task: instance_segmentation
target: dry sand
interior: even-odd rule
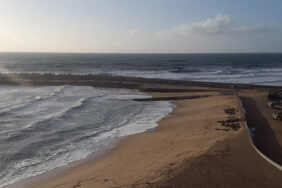
[[[244,151],[251,150],[253,155],[265,166],[277,173],[273,167],[263,160],[259,158],[249,144],[248,136],[242,122],[239,131],[228,130],[220,125],[217,121],[226,119],[230,116],[223,111],[229,107],[233,107],[239,110],[236,96],[221,96],[217,95],[206,98],[176,101],[177,107],[173,112],[171,117],[167,117],[160,121],[156,131],[148,132],[130,136],[117,145],[118,146],[102,158],[86,163],[70,169],[58,176],[49,179],[32,186],[45,188],[56,187],[87,187],[91,188],[96,187],[144,187],[169,185],[171,187],[187,186],[198,179],[198,183],[202,182],[201,174],[209,178],[209,172],[216,174],[221,174],[225,172],[231,175],[235,174],[227,168],[213,170],[211,167],[207,173],[205,167],[201,162],[195,168],[195,163],[209,152],[216,153],[215,156],[219,153],[230,151],[231,146],[224,140],[229,139],[237,139],[247,147]],[[191,181],[174,181],[173,179],[177,178],[180,172],[188,168],[197,169],[198,175],[189,170],[189,176]],[[208,157],[205,163],[210,163],[217,166],[220,163],[214,163]],[[220,179],[215,179],[216,185],[220,185]],[[231,154],[230,159],[226,163],[233,163]],[[183,93],[183,95],[191,95],[191,93]],[[158,93],[153,95],[158,98]],[[202,183],[203,187],[208,184]],[[174,94],[170,93],[167,95],[171,96]],[[226,143],[228,146],[222,148]],[[237,179],[243,180],[241,177]],[[247,158],[247,161],[251,159]]]
[[[236,134],[231,135],[222,141],[218,142],[214,145],[205,153],[185,163],[170,177],[154,184],[150,187],[175,187],[180,188],[185,187],[208,188],[216,188],[220,187],[229,188],[242,187],[250,188],[267,187],[278,188],[282,187],[282,172],[268,162],[254,149],[249,136],[248,130],[245,127]],[[282,125],[281,121],[276,121],[272,119],[272,112],[267,105],[267,90],[255,89],[257,90],[244,90],[239,92],[240,97],[247,99],[247,103],[245,107],[248,111],[247,116],[249,126],[256,128],[257,140],[261,146],[260,150],[269,157],[281,164],[282,154]]]

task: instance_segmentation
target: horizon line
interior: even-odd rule
[[[55,52],[49,51],[51,52],[45,51],[0,51],[0,53],[24,53],[28,54],[28,53],[47,54],[282,54],[282,52],[65,52],[63,51],[59,52]]]

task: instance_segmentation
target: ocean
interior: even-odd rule
[[[106,147],[118,138],[146,131],[155,128],[159,119],[168,116],[175,106],[168,101],[158,101],[138,102],[131,99],[151,97],[145,94],[130,90],[122,89],[114,89],[96,88],[84,86],[49,86],[30,88],[32,87],[1,85],[0,90],[0,187],[37,175],[47,172],[55,168],[64,166],[72,162],[85,158],[96,151]],[[108,74],[168,79],[239,83],[245,83],[282,86],[282,54],[63,54],[41,53],[0,53],[0,73],[48,73],[65,74],[69,73],[76,74]]]
[[[105,73],[117,75],[133,76],[151,78],[159,78],[183,80],[235,83],[246,83],[260,85],[267,85],[282,86],[282,54],[72,54],[32,53],[0,53],[0,73],[14,72],[18,73],[25,72],[48,73],[50,72],[55,73],[92,74],[103,74]]]
[[[61,86],[39,87],[33,88],[17,86],[0,86],[0,186],[7,185],[29,177],[44,173],[58,167],[64,166],[71,162],[86,158],[90,154],[103,148],[108,145],[113,141],[121,137],[138,133],[155,128],[159,120],[167,115],[172,111],[173,105],[168,102],[136,102],[131,99],[151,97],[134,91],[119,89],[106,89],[87,87],[67,86]]]

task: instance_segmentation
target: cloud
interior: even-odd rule
[[[243,26],[236,28],[233,29],[233,34],[249,34],[262,33],[270,31],[270,28],[268,26],[264,25],[265,26],[258,26],[254,27],[250,26]]]
[[[129,34],[133,36],[134,35],[141,33],[141,30],[139,29],[133,29],[129,31]]]
[[[228,15],[218,15],[214,18],[208,18],[208,19],[204,21],[181,24],[180,25],[169,30],[164,30],[156,33],[158,37],[185,36],[191,36],[195,35],[202,36],[212,36],[233,35],[244,35],[258,33],[266,32],[270,29],[269,28],[268,26],[236,26],[229,17]]]

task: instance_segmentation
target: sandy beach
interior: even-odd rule
[[[184,0],[180,1],[166,0],[85,0],[81,1],[71,0],[50,1],[46,0],[2,0],[0,4],[0,86],[0,188],[282,188],[282,0],[223,1],[219,0]]]
[[[282,127],[280,122],[272,120],[271,111],[267,106],[266,96],[271,87],[242,84],[230,84],[193,82],[150,80],[138,78],[132,79],[125,77],[106,77],[108,87],[124,87],[143,91],[153,96],[152,99],[136,100],[142,103],[149,100],[169,100],[177,106],[169,116],[159,121],[159,125],[155,130],[128,136],[101,157],[85,160],[78,163],[69,165],[60,170],[56,169],[45,174],[8,186],[12,188],[17,187],[47,188],[56,187],[61,188],[84,187],[88,188],[97,187],[230,187],[282,187],[282,172],[263,158],[256,150],[250,138],[245,121],[252,127],[256,127],[256,144],[258,149],[272,160],[280,164],[281,160]],[[54,84],[35,73],[31,81],[26,79],[30,83],[38,78],[43,79],[42,85]],[[98,75],[96,83],[95,76],[92,81],[81,84],[90,85],[105,84]],[[57,82],[62,85],[73,81],[63,78]],[[243,113],[242,102],[248,114]],[[147,84],[151,81],[155,84]]]
[[[118,146],[103,157],[72,168],[57,176],[42,181],[31,186],[44,188],[55,187],[186,187],[190,185],[194,187],[278,187],[282,184],[282,173],[259,156],[251,145],[247,131],[241,120],[239,130],[224,127],[217,122],[230,118],[230,114],[225,113],[225,109],[232,108],[236,109],[235,117],[241,118],[241,111],[238,99],[235,95],[221,95],[211,91],[211,97],[188,100],[180,100],[174,102],[178,107],[172,112],[171,116],[160,121],[159,125],[155,131],[138,134],[130,136],[117,145]],[[167,96],[174,96],[174,93],[151,93],[154,97]],[[199,93],[188,93],[176,94],[185,96],[198,94]]]

